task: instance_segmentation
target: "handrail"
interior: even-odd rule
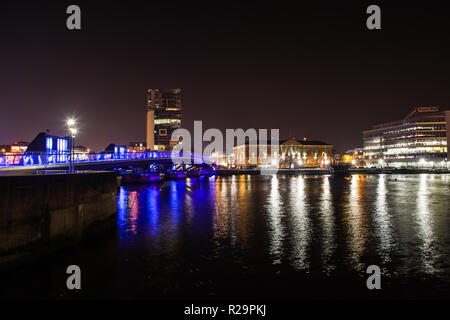
[[[49,153],[41,152],[35,152],[15,153],[10,152],[6,153],[0,153],[0,167],[17,167],[43,165],[53,165],[70,164],[70,152],[64,152]],[[148,152],[135,152],[113,153],[102,152],[98,153],[74,153],[74,163],[82,163],[108,161],[127,160],[161,159],[168,159],[172,157],[172,152],[150,151]],[[191,155],[192,159],[201,161],[201,163],[206,162],[212,163],[212,160],[206,157],[199,155]]]

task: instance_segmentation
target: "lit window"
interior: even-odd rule
[[[52,144],[53,140],[51,137],[47,137],[46,142],[46,146],[47,150],[52,150],[53,146]]]
[[[160,124],[168,124],[172,125],[173,124],[177,124],[175,125],[181,124],[181,120],[179,119],[157,119],[153,122],[157,125]]]

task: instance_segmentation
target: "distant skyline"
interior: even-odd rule
[[[65,135],[65,119],[76,116],[80,124],[80,133],[76,143],[98,150],[104,149],[109,143],[126,144],[132,141],[145,141],[146,127],[146,96],[148,88],[181,88],[184,113],[183,127],[192,130],[194,120],[202,120],[204,129],[211,128],[280,128],[280,139],[295,136],[332,143],[339,152],[362,146],[361,132],[375,124],[402,119],[417,106],[439,106],[444,110],[450,106],[450,46],[448,40],[450,25],[443,3],[435,1],[415,5],[401,1],[387,5],[380,3],[382,15],[382,30],[370,31],[365,27],[367,2],[352,4],[334,3],[330,1],[292,7],[282,2],[274,6],[236,3],[180,4],[126,2],[126,4],[77,2],[82,12],[82,30],[70,31],[65,28],[67,3],[38,2],[20,3],[3,1],[0,17],[0,145],[22,140],[30,141],[40,132],[49,129],[52,135]]]

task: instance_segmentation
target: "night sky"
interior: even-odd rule
[[[104,149],[109,143],[125,144],[145,140],[146,88],[179,88],[183,89],[184,127],[192,129],[194,120],[203,120],[204,128],[279,128],[282,139],[293,135],[333,143],[339,151],[361,146],[361,131],[374,124],[400,119],[418,105],[437,105],[449,110],[450,98],[450,15],[442,2],[424,1],[420,3],[394,1],[397,7],[377,2],[359,1],[352,5],[333,1],[309,1],[309,6],[292,6],[280,1],[246,4],[217,1],[202,2],[186,1],[182,4],[164,1],[139,3],[131,1],[103,2],[34,1],[17,3],[2,1],[0,7],[0,145],[20,140],[31,141],[37,133],[46,129],[57,135],[65,135],[65,119],[74,114],[81,124],[77,143],[98,150]],[[82,13],[82,31],[69,31],[66,27],[66,7],[71,4],[80,5]],[[371,4],[379,4],[382,12],[382,30],[371,31],[366,28],[366,7]]]

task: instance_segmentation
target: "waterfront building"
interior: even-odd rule
[[[449,153],[448,155],[449,134],[448,129],[450,125],[450,111],[440,111],[438,107],[418,107],[402,120],[382,124],[373,126],[371,129],[363,131],[363,138],[364,156],[367,166],[378,166],[409,167],[448,166]]]
[[[22,141],[18,141],[8,145],[1,145],[0,148],[0,152],[4,153],[8,153],[21,154],[25,152],[29,144],[29,142]]]
[[[366,165],[366,163],[364,159],[364,149],[362,148],[357,148],[349,150],[348,149],[345,153],[335,154],[334,156],[334,160],[335,164],[347,164],[358,168],[367,166]]]
[[[86,154],[90,153],[90,149],[82,145],[78,145],[74,146],[74,153],[77,154]]]
[[[248,167],[260,165],[266,163],[276,164],[279,168],[304,168],[325,167],[331,164],[333,145],[321,141],[309,140],[307,138],[299,139],[294,137],[287,140],[280,140],[276,150],[272,151],[274,159],[267,159],[272,156],[271,143],[269,140],[264,146],[265,150],[262,154],[257,147],[263,146],[257,142],[249,142],[248,139],[245,143],[234,148],[234,163],[240,164],[241,167]]]
[[[324,167],[331,164],[333,145],[321,141],[309,140],[306,137],[298,140],[294,137],[284,141],[280,141],[280,146],[279,167],[284,168],[318,167]]]
[[[233,148],[233,154],[228,156],[228,161],[231,165],[231,167],[240,169],[251,168],[255,167],[262,164],[267,164],[271,162],[271,141],[266,141],[263,145],[257,141],[249,141],[247,138],[244,144],[238,145]],[[278,156],[279,145],[275,145],[277,149],[274,152],[274,156]]]
[[[146,150],[146,146],[145,142],[130,142],[127,148],[128,148],[128,152],[145,152]]]
[[[63,155],[63,154],[67,155],[69,151],[70,145],[70,137],[63,137],[51,135],[45,132],[42,132],[37,135],[27,147],[26,151],[27,153],[32,152],[41,153],[45,153],[49,155]]]
[[[147,149],[151,150],[166,151],[170,151],[177,142],[171,142],[171,136],[174,130],[181,128],[182,118],[181,89],[170,89],[166,90],[154,89],[148,89],[147,98],[147,132],[146,139]]]
[[[27,148],[29,144],[28,142],[20,141],[7,145],[1,145],[0,148],[0,155],[4,156],[4,158],[0,161],[0,165],[2,165],[6,163],[11,164],[20,164],[20,156],[23,155]]]
[[[121,154],[125,154],[128,150],[127,146],[123,145],[118,145],[111,143],[113,144],[109,144],[105,149],[105,152],[108,153]]]
[[[46,132],[41,132],[36,136],[28,146],[25,152],[27,154],[36,154],[34,153],[46,154],[46,157],[41,158],[41,162],[44,163],[50,158],[54,158],[54,162],[63,162],[67,161],[69,154],[71,137],[65,137],[50,135]]]

